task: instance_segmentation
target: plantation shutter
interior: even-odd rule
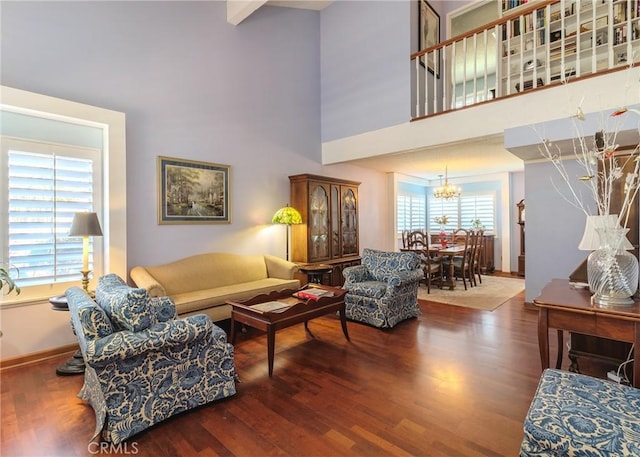
[[[433,195],[429,199],[429,210],[428,214],[429,230],[430,233],[438,233],[443,227],[445,231],[450,232],[459,227],[458,199],[454,198],[446,200],[444,199],[436,199]],[[443,226],[435,222],[435,219],[445,215],[448,217],[447,225]]]
[[[5,247],[7,263],[18,272],[17,284],[21,287],[77,280],[81,277],[82,263],[82,237],[68,237],[68,235],[75,212],[96,211],[95,177],[99,161],[95,151],[87,148],[69,148],[68,154],[57,152],[65,148],[53,145],[43,148],[43,144],[35,144],[30,149],[28,142],[15,142],[19,147],[10,145],[7,151],[8,177],[8,225],[6,229],[8,243]],[[94,271],[94,239],[89,237],[90,247],[89,269]],[[50,152],[35,152],[31,149],[50,149]]]
[[[435,222],[435,218],[444,215],[448,216],[448,222],[444,228],[448,232],[460,228],[464,228],[468,229],[472,228],[473,220],[479,219],[486,232],[491,232],[495,233],[495,192],[486,192],[488,193],[468,194],[447,200],[441,199],[437,199],[432,196],[429,199],[428,218],[430,234],[440,230],[441,226]]]
[[[398,194],[397,199],[397,229],[399,233],[405,230],[424,230],[426,227],[426,199],[424,195],[416,194]]]
[[[476,195],[464,195],[460,197],[460,209],[461,227],[469,229],[473,227],[473,221],[478,219],[484,227],[485,231],[494,231],[495,198],[493,194],[480,194]]]

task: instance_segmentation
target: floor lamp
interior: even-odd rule
[[[82,236],[83,240],[83,267],[81,271],[82,275],[83,275],[82,284],[83,289],[90,295],[91,295],[88,289],[90,271],[88,266],[89,252],[89,236],[103,236],[99,221],[95,212],[80,212],[75,213],[70,231],[69,236]]]
[[[272,219],[272,223],[277,224],[281,224],[286,225],[286,260],[289,261],[289,234],[290,226],[296,224],[302,224],[302,219],[301,214],[294,208],[287,205],[279,209],[274,215]]]

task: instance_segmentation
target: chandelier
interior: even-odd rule
[[[434,192],[434,197],[440,199],[449,199],[461,196],[461,191],[460,187],[455,186],[451,185],[448,181],[448,171],[446,166],[445,168],[445,180],[443,185],[442,180],[442,175],[440,175],[440,187],[436,188]]]

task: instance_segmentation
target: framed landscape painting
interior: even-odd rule
[[[158,224],[231,223],[229,200],[230,196],[230,166],[189,160],[158,156]]]
[[[440,42],[440,17],[436,12],[429,4],[426,0],[419,0],[419,51],[436,45]],[[431,52],[427,55],[421,57],[420,63],[439,79],[440,73],[440,50],[435,53]]]

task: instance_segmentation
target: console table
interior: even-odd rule
[[[571,286],[568,279],[554,279],[543,288],[541,293],[533,302],[539,309],[538,332],[539,346],[542,369],[549,368],[549,328],[557,328],[558,349],[556,368],[561,368],[563,352],[563,331],[576,332],[630,343],[634,343],[633,383],[634,387],[640,387],[640,302],[636,300],[634,304],[629,306],[615,306],[604,308],[591,303],[591,294],[587,288],[575,288]]]

